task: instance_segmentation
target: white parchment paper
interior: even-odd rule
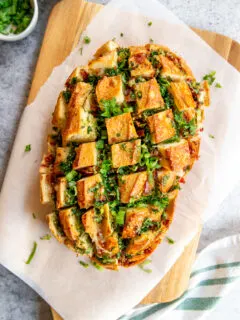
[[[156,285],[173,264],[197,231],[199,223],[210,217],[240,178],[239,162],[240,156],[240,132],[239,128],[240,110],[240,74],[215,52],[192,31],[156,0],[115,0],[102,10],[91,23],[85,32],[91,39],[91,44],[83,46],[83,55],[78,51],[82,44],[69,56],[63,64],[56,68],[39,93],[32,105],[27,107],[23,115],[13,149],[0,198],[0,262],[32,287],[66,319],[102,320],[115,319],[135,305]],[[152,274],[146,274],[136,267],[115,272],[106,270],[100,272],[93,268],[84,269],[78,264],[78,260],[73,253],[53,239],[49,241],[42,241],[38,239],[49,231],[43,219],[49,209],[39,204],[38,168],[46,144],[45,139],[57,97],[72,69],[78,65],[84,65],[100,45],[115,37],[120,44],[125,46],[148,43],[151,37],[156,43],[168,46],[184,57],[198,79],[212,70],[217,70],[217,81],[223,85],[222,89],[213,88],[211,108],[206,111],[205,130],[203,134],[200,159],[189,175],[177,202],[175,218],[168,235],[175,240],[175,245],[170,245],[164,241],[152,255]],[[33,241],[38,241],[36,254],[30,265],[24,264],[32,248]],[[26,144],[31,144],[32,152],[24,153]],[[37,215],[36,221],[32,217],[33,212]],[[210,139],[209,134],[215,135],[215,139]],[[146,24],[152,20],[151,28]],[[124,36],[120,37],[121,32]]]

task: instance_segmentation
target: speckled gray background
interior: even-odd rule
[[[16,43],[5,43],[0,41],[0,153],[0,185],[2,184],[7,164],[21,114],[26,102],[34,70],[46,25],[49,14],[57,0],[39,0],[39,20],[36,29],[28,38]],[[225,34],[240,42],[240,0],[162,0],[161,2],[174,12],[178,17],[191,26],[210,30]],[[51,314],[48,306],[34,291],[4,268],[0,265],[0,320],[31,320],[36,319],[47,320],[51,319]],[[217,215],[207,223],[203,230],[199,247],[201,249],[211,242],[222,237],[240,232],[240,183],[223,203]],[[230,318],[233,320],[240,318],[240,309],[236,302],[232,307],[239,310]],[[108,1],[95,0],[94,2],[103,3],[107,3]]]

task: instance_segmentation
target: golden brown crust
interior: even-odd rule
[[[113,168],[117,168],[125,166],[131,166],[136,164],[140,161],[141,149],[141,141],[140,139],[129,142],[124,142],[112,145],[111,147],[112,161]]]
[[[192,94],[189,87],[186,82],[182,81],[178,82],[171,82],[170,86],[169,87],[169,91],[172,95],[174,99],[175,104],[178,110],[181,111],[191,108],[196,108],[196,103],[193,98]]]
[[[160,143],[173,137],[176,133],[173,123],[173,114],[171,109],[169,109],[164,111],[160,112],[148,117],[147,120],[150,130],[152,143],[155,144]]]
[[[115,41],[109,41],[97,50],[92,60],[84,67],[77,67],[67,79],[64,90],[60,94],[53,115],[53,129],[47,140],[47,152],[43,157],[40,168],[41,202],[48,203],[54,201],[56,210],[47,216],[50,231],[59,242],[64,244],[76,254],[87,255],[95,264],[111,270],[117,270],[118,266],[129,267],[141,263],[153,252],[164,237],[174,217],[174,209],[179,190],[179,183],[184,182],[184,178],[199,157],[200,137],[204,115],[204,107],[210,103],[208,82],[197,83],[191,71],[184,60],[165,46],[150,43],[144,46],[134,46],[121,49]]]
[[[145,82],[141,82],[137,84],[135,89],[137,101],[137,111],[140,115],[143,111],[154,109],[164,108],[164,101],[161,95],[160,91],[159,86],[155,78]]]
[[[121,75],[110,77],[105,76],[100,80],[99,80],[97,85],[96,88],[96,94],[99,105],[102,107],[101,102],[103,100],[109,100],[116,99],[117,104],[118,103],[123,103],[124,99],[123,91],[123,87]]]
[[[108,137],[108,143],[111,144],[117,143],[134,139],[138,138],[133,122],[132,117],[130,113],[126,113],[106,119],[106,125]]]

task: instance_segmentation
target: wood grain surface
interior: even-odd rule
[[[81,33],[95,15],[103,6],[91,3],[87,3],[83,0],[62,0],[54,7],[51,13],[43,41],[31,88],[29,96],[28,103],[32,102],[36,96],[39,90],[51,73],[53,68],[63,62],[76,45]],[[160,282],[142,301],[142,303],[167,302],[175,299],[182,295],[187,288],[192,267],[195,257],[201,230],[201,226],[199,226],[199,233],[185,249],[183,253],[170,270]],[[228,37],[216,33],[203,30],[192,29],[223,57],[238,70],[240,71],[240,44]],[[53,309],[52,311],[54,320],[60,320],[61,318]]]

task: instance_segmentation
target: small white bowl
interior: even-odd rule
[[[17,41],[22,39],[28,36],[34,29],[36,25],[38,18],[38,5],[37,0],[30,0],[32,6],[34,11],[33,14],[32,20],[31,21],[27,28],[23,31],[21,33],[17,34],[4,35],[0,33],[0,42],[1,40],[6,41]]]

